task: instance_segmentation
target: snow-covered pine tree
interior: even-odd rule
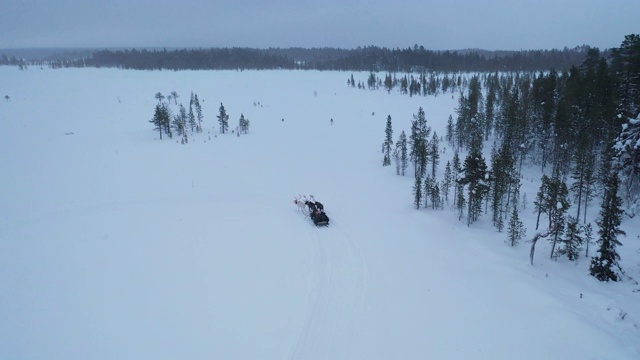
[[[432,208],[434,209],[438,209],[442,207],[442,200],[440,188],[439,183],[434,179],[434,184],[432,188],[431,194],[431,198]]]
[[[194,94],[194,106],[196,110],[197,121],[198,123],[197,128],[197,132],[202,132],[202,125],[203,117],[202,110],[197,94]]]
[[[456,189],[455,193],[456,193],[455,205],[456,209],[457,207],[459,220],[461,220],[464,214],[464,209],[466,205],[466,200],[464,196],[464,185],[458,182],[456,182]]]
[[[414,163],[414,176],[424,177],[426,174],[426,168],[429,154],[428,147],[428,139],[431,132],[431,127],[427,126],[427,122],[423,108],[419,107],[418,115],[414,114],[411,126],[411,134],[409,140],[411,151],[410,155],[412,160]]]
[[[542,213],[548,213],[549,211],[548,207],[549,199],[548,201],[549,195],[549,184],[550,178],[544,173],[541,179],[541,185],[534,201],[534,208],[537,213],[536,224],[536,230],[538,230],[540,217]]]
[[[164,127],[164,117],[163,108],[160,104],[156,104],[155,109],[154,115],[153,117],[149,122],[153,123],[155,127],[154,130],[158,130],[159,131],[160,139],[162,139],[162,131]]]
[[[459,186],[457,186],[458,181],[461,170],[461,165],[459,156],[458,151],[455,151],[452,161],[452,184],[454,184],[454,192],[453,197],[454,201],[454,206],[457,206],[457,201],[459,197],[457,193]]]
[[[566,214],[569,208],[570,204],[568,197],[568,189],[566,183],[561,179],[559,170],[554,170],[549,187],[549,201],[548,205],[549,213],[549,228],[551,231],[552,250],[551,248],[550,258],[556,257],[555,250],[557,243],[561,238],[564,232],[566,223]]]
[[[448,204],[448,197],[453,181],[453,176],[450,161],[447,161],[446,165],[445,166],[444,174],[441,184],[442,182],[441,190],[442,188],[442,194],[444,199]]]
[[[439,148],[439,139],[436,132],[434,130],[433,134],[432,139],[430,143],[430,151],[429,151],[431,159],[432,167],[432,175],[431,175],[434,179],[436,176],[436,171],[439,164],[440,159]]]
[[[228,115],[224,106],[222,102],[219,108],[219,115],[217,115],[218,120],[220,125],[220,131],[223,135],[228,129],[229,124],[228,126],[229,115]]]
[[[408,166],[408,162],[409,158],[408,159],[407,138],[405,133],[403,129],[400,135],[397,145],[399,144],[400,153],[401,171],[402,176],[404,176],[406,172],[406,170]]]
[[[177,114],[174,115],[172,122],[172,126],[175,130],[179,136],[182,136],[185,131],[186,130],[184,126],[186,121],[182,118],[180,110],[179,110]]]
[[[423,195],[425,199],[424,202],[424,206],[426,209],[429,205],[428,204],[430,199],[432,199],[432,193],[435,182],[433,177],[427,176],[423,182],[424,186],[424,190]]]
[[[416,207],[416,209],[420,209],[421,205],[422,197],[422,182],[421,178],[416,176],[414,185],[413,190],[414,200],[414,204]]]
[[[477,144],[479,142],[474,140],[471,149],[465,161],[462,171],[464,173],[463,177],[458,180],[462,185],[467,185],[468,197],[467,199],[468,203],[467,226],[479,219],[482,212],[482,202],[489,189],[487,182],[487,166],[481,152],[481,146]]]
[[[393,136],[392,123],[392,119],[390,115],[388,115],[386,122],[385,135],[385,139],[383,145],[383,150],[384,154],[383,161],[383,166],[391,165],[391,146],[393,145],[392,134]]]
[[[622,207],[622,199],[618,196],[619,182],[619,178],[617,173],[613,172],[608,178],[605,185],[605,191],[597,223],[599,227],[599,238],[597,242],[600,246],[598,252],[598,256],[592,258],[590,266],[590,274],[601,281],[618,281],[619,276],[614,268],[619,267],[618,262],[620,257],[615,248],[622,245],[618,240],[618,235],[626,235],[620,228],[623,212]]]
[[[447,142],[451,147],[455,149],[456,142],[455,140],[454,127],[452,115],[450,114],[447,122],[445,138]]]
[[[582,248],[582,244],[584,243],[584,231],[583,227],[579,225],[579,221],[575,218],[568,216],[565,233],[561,241],[562,246],[557,250],[557,255],[566,255],[568,259],[575,262],[578,258]]]
[[[250,123],[248,119],[244,117],[244,116],[241,112],[241,116],[239,120],[238,131],[243,133],[246,134],[248,133]]]
[[[590,222],[584,226],[585,257],[589,257],[589,247],[591,243],[592,245],[593,239],[593,230]]]
[[[396,142],[396,146],[394,149],[392,156],[393,157],[396,169],[396,174],[399,175],[400,175],[401,165],[400,156],[400,152]]]
[[[193,132],[197,127],[196,119],[193,111],[193,107],[190,103],[188,114],[188,123],[191,129],[191,132]]]
[[[507,229],[508,241],[511,246],[516,246],[523,237],[525,236],[526,230],[523,223],[519,218],[518,209],[517,211],[517,206],[513,206]]]

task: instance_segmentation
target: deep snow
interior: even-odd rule
[[[283,71],[159,72],[106,69],[20,70],[0,66],[0,94],[11,99],[0,103],[0,122],[4,131],[0,156],[0,359],[17,359],[633,359],[640,359],[640,287],[627,277],[622,283],[601,283],[586,274],[590,259],[549,261],[549,243],[538,242],[534,266],[529,265],[529,243],[512,248],[505,244],[506,234],[493,230],[488,215],[468,228],[454,211],[416,210],[412,204],[412,176],[398,177],[393,166],[382,168],[380,150],[387,114],[392,116],[395,140],[402,129],[408,133],[412,116],[423,106],[430,126],[442,137],[449,114],[454,114],[458,96],[419,97],[348,88],[345,82],[351,73]],[[193,135],[188,145],[160,139],[150,123],[158,90],[166,95],[175,90],[187,107],[191,90],[199,95],[205,118],[205,133]],[[627,275],[640,279],[640,241],[637,220],[625,219],[620,251]],[[317,228],[297,210],[292,199],[299,194],[312,194],[324,204],[332,222],[328,228]],[[217,134],[216,114],[222,101],[235,128],[241,112],[252,122],[249,135]],[[528,240],[534,235],[533,201],[541,175],[531,168],[522,183],[529,203],[523,213]],[[452,153],[448,149],[441,159],[440,175]],[[354,76],[365,82],[368,73]],[[588,210],[595,217],[596,205]]]

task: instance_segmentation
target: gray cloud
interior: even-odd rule
[[[625,35],[638,32],[637,22],[640,17],[640,0],[538,0],[534,1],[502,0],[404,0],[394,1],[372,0],[368,1],[350,0],[286,0],[272,1],[250,0],[187,1],[149,0],[132,1],[128,0],[23,0],[3,3],[0,13],[0,48],[53,47],[143,47],[147,46],[186,47],[236,46],[245,47],[338,47],[349,48],[372,45],[394,48],[422,45],[430,49],[451,49],[474,48],[510,50],[571,47],[584,44],[605,48],[618,46]]]

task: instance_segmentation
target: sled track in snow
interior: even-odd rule
[[[365,311],[368,285],[368,268],[363,254],[355,240],[332,219],[329,226],[316,228],[312,223],[308,231],[310,240],[315,241],[317,248],[313,261],[313,285],[309,294],[311,302],[303,325],[290,357],[292,359],[349,359],[351,345],[359,333]]]

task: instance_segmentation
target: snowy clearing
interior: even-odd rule
[[[83,69],[17,71],[16,67],[0,67],[0,91],[11,99],[0,103],[0,120],[5,136],[0,148],[0,359],[503,359],[640,359],[640,286],[627,278],[621,283],[601,283],[587,274],[589,259],[549,261],[550,243],[538,242],[534,266],[529,265],[529,243],[512,248],[505,244],[506,235],[492,228],[488,215],[468,228],[453,210],[416,210],[412,204],[412,176],[398,177],[393,166],[383,168],[380,150],[387,114],[393,118],[394,141],[422,106],[430,126],[442,137],[449,114],[455,115],[457,96],[422,97],[348,88],[346,82],[351,73],[286,71],[205,71],[165,72]],[[188,105],[191,90],[199,95],[204,115],[204,133],[192,135],[187,145],[158,137],[151,124],[156,92],[180,94],[178,101]],[[620,253],[627,274],[640,280],[640,227],[637,220],[624,219]],[[331,221],[329,227],[316,228],[292,203],[297,194],[313,195],[324,204]],[[219,103],[224,103],[234,129],[241,113],[252,122],[248,135],[216,134]],[[533,170],[522,181],[529,204],[523,214],[528,240],[534,236],[535,219],[532,203],[539,184],[539,174]],[[442,157],[440,172],[453,154],[448,150]],[[367,73],[354,76],[365,81]]]

